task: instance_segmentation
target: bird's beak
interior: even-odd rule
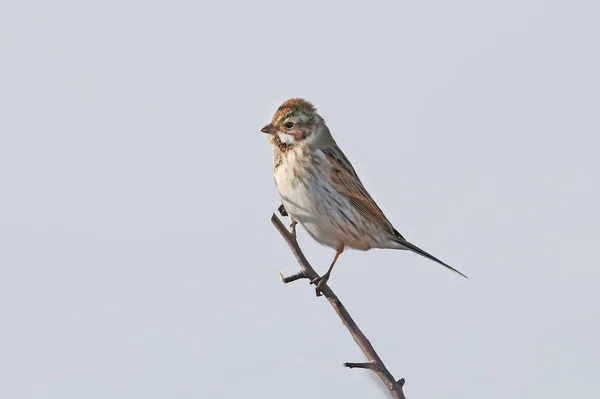
[[[269,134],[273,134],[275,133],[275,129],[271,123],[261,129],[261,133],[262,132]]]

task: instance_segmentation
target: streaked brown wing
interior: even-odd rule
[[[364,187],[352,166],[341,150],[337,147],[322,150],[331,166],[330,175],[331,181],[336,191],[346,198],[357,211],[366,218],[370,220],[384,230],[389,232],[390,234],[395,235],[395,231],[392,225]]]
[[[362,215],[372,221],[384,231],[387,231],[395,237],[396,241],[403,245],[405,249],[410,250],[426,258],[436,262],[465,277],[467,276],[411,243],[406,241],[398,231],[394,229],[392,225],[371,197],[364,187],[350,163],[341,150],[337,146],[323,151],[331,167],[330,175],[333,187],[338,193],[347,198],[351,205]]]

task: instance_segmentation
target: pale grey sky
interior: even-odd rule
[[[330,282],[396,377],[405,377],[408,398],[599,398],[600,344],[599,184],[600,108],[599,2],[595,1],[431,1],[409,2],[234,1],[228,2],[110,0],[99,2],[2,0],[0,18],[0,399],[257,398],[364,398],[385,397],[365,371],[343,369],[341,362],[363,360],[360,352],[327,303],[303,282],[283,286],[277,271],[296,272],[296,262],[268,219],[279,203],[271,172],[271,154],[261,129],[281,102],[294,95],[314,102],[375,199],[403,236],[470,276],[468,281],[417,255],[394,251],[346,252],[341,258]],[[301,245],[317,270],[324,272],[334,254],[300,232]]]

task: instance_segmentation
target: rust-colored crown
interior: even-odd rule
[[[299,98],[293,98],[286,101],[279,107],[274,115],[273,120],[273,124],[280,120],[288,116],[297,112],[302,112],[309,115],[316,112],[316,108],[309,102],[303,99]]]

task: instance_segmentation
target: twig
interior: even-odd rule
[[[387,369],[369,341],[356,324],[344,306],[327,284],[324,284],[321,289],[322,294],[325,296],[340,318],[366,357],[368,361],[367,363],[343,363],[347,368],[361,368],[370,370],[376,373],[389,391],[394,399],[406,399],[403,392],[404,378],[396,381],[392,375]],[[302,252],[294,235],[288,231],[279,218],[273,213],[271,220],[273,224],[285,240],[301,267],[301,271],[289,277],[285,277],[279,273],[284,284],[305,278],[311,281],[319,276],[310,264]]]
[[[288,283],[293,282],[297,280],[306,278],[306,276],[303,271],[302,271],[290,276],[284,276],[280,271],[280,277],[283,283],[287,284]]]
[[[357,368],[366,369],[370,370],[375,371],[377,367],[375,363],[368,362],[356,363],[347,362],[343,364],[345,365],[343,366],[350,368],[350,369]]]

